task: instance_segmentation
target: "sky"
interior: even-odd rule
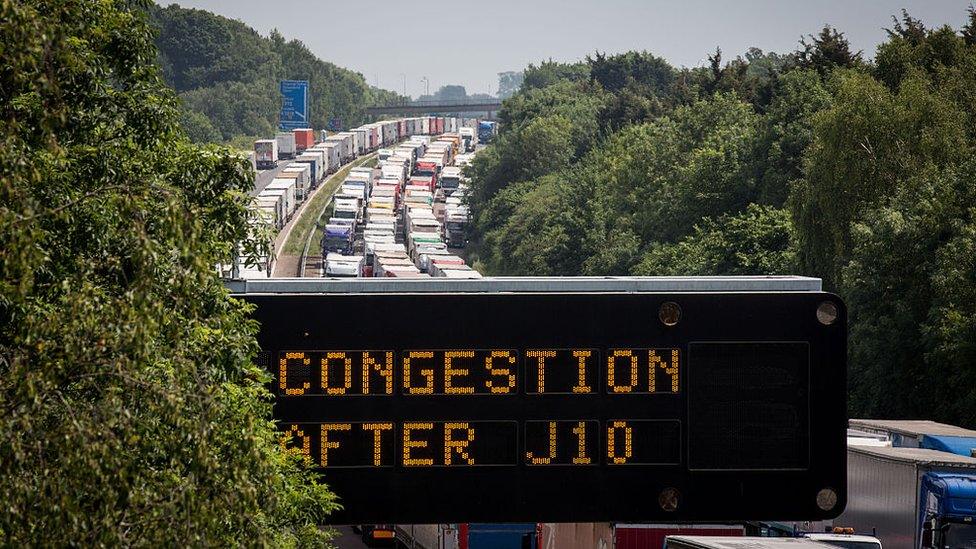
[[[244,22],[265,36],[275,27],[288,39],[301,39],[318,57],[363,74],[369,84],[404,93],[415,97],[426,92],[425,77],[431,92],[446,84],[463,84],[469,93],[496,93],[499,72],[520,69],[543,60],[576,61],[595,51],[617,53],[632,50],[647,50],[678,66],[694,67],[706,63],[706,57],[719,45],[728,60],[754,46],[766,51],[786,52],[795,50],[801,36],[818,32],[826,22],[846,33],[855,49],[872,58],[877,44],[885,39],[884,27],[891,27],[891,16],[904,8],[931,27],[949,24],[958,29],[966,20],[969,1],[929,0],[709,0],[527,0],[437,1],[350,0],[178,0],[179,6],[205,9]],[[167,6],[171,0],[157,0]]]

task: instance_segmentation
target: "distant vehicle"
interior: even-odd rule
[[[279,159],[290,159],[296,157],[296,147],[295,134],[291,132],[280,132],[276,134],[275,141],[277,142]]]
[[[254,150],[256,157],[256,165],[258,169],[271,169],[277,166],[279,158],[278,155],[278,144],[276,140],[272,139],[264,139],[254,141]]]
[[[887,549],[943,549],[976,546],[976,459],[952,453],[923,448],[877,446],[848,444],[848,501],[845,511],[832,523],[853,528],[857,533],[874,532]]]
[[[878,538],[871,536],[850,534],[828,533],[809,533],[802,536],[803,537],[844,549],[883,549],[881,542]]]
[[[456,191],[460,184],[462,175],[460,168],[454,167],[444,167],[441,173],[440,184],[440,188],[443,189],[445,196],[451,196]]]
[[[478,129],[478,139],[480,143],[489,143],[494,137],[497,131],[497,123],[490,121],[480,121]]]
[[[366,545],[375,547],[382,546],[395,546],[396,542],[395,525],[389,524],[369,524],[365,525],[359,525],[362,540]]]
[[[458,131],[462,140],[463,146],[465,152],[470,152],[474,151],[477,143],[477,135],[473,127],[463,127]]]
[[[850,419],[849,424],[849,434],[876,436],[890,442],[890,446],[924,448],[947,452],[969,457],[976,457],[976,431],[955,426],[926,420],[888,420]]]
[[[322,246],[323,254],[327,255],[332,252],[347,255],[352,254],[354,233],[352,226],[346,225],[331,224],[326,225],[322,240]]]
[[[450,246],[456,248],[464,247],[467,243],[467,238],[468,216],[466,211],[462,210],[448,210],[446,215],[445,232],[445,238]]]
[[[328,253],[325,259],[325,265],[324,272],[326,277],[358,277],[362,276],[365,259],[363,256],[353,255],[343,255],[335,253]]]
[[[664,549],[837,549],[830,545],[810,539],[801,537],[745,537],[723,536],[666,536],[664,543]]]
[[[358,199],[351,199],[336,198],[334,201],[334,207],[333,216],[339,218],[351,219],[356,221],[358,223],[361,219],[361,210]]]
[[[397,525],[397,535],[409,547],[444,548],[455,547],[473,549],[537,549],[538,543],[537,525],[532,523],[487,524],[480,523],[462,523],[458,524],[424,525]]]
[[[296,129],[291,132],[293,136],[295,149],[298,154],[312,147],[315,143],[315,132],[309,128],[299,128],[301,129]]]
[[[742,537],[746,535],[746,528],[740,524],[719,524],[641,523],[637,524],[622,523],[613,525],[614,549],[640,549],[649,548],[658,549],[664,547],[664,540],[669,536],[681,535],[686,536],[699,536],[722,537],[731,536]]]

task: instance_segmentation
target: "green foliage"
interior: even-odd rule
[[[933,30],[926,29],[923,23],[904,12],[901,21],[895,19],[894,28],[888,30],[889,40],[879,46],[876,58],[876,67],[875,72],[878,78],[893,90],[898,88],[903,80],[914,70],[921,69],[934,76],[942,69],[959,65],[967,55],[968,45],[959,38],[951,27],[946,26]]]
[[[842,291],[851,312],[851,396],[858,413],[881,417],[936,417],[955,423],[973,425],[976,400],[976,298],[976,208],[976,163],[970,160],[959,169],[914,176],[898,189],[887,204],[866,213],[853,227],[853,252],[843,271]]]
[[[877,417],[923,417],[976,426],[975,350],[976,316],[974,253],[976,167],[973,163],[976,47],[947,27],[932,30],[904,12],[879,49],[873,74],[842,72],[832,77],[832,105],[814,116],[813,141],[808,150],[805,177],[795,184],[790,199],[796,222],[801,264],[806,272],[820,276],[846,299],[850,314],[850,381],[852,414]]]
[[[801,41],[799,51],[783,55],[753,49],[727,62],[718,48],[705,66],[678,70],[646,52],[591,56],[585,63],[530,66],[522,89],[503,103],[501,136],[471,166],[474,258],[488,274],[621,275],[630,273],[664,275],[804,274],[823,278],[826,289],[841,293],[850,311],[851,415],[882,417],[923,417],[976,426],[976,169],[976,12],[970,7],[968,23],[958,32],[947,26],[932,29],[903,12],[878,48],[874,65],[863,60],[843,34],[829,26]]]
[[[792,199],[801,247],[801,263],[806,271],[821,275],[829,288],[837,287],[839,271],[849,258],[851,242],[850,226],[864,211],[876,206],[889,197],[913,174],[926,173],[955,163],[971,154],[971,146],[967,138],[968,117],[941,93],[933,88],[923,74],[917,72],[903,82],[897,93],[893,93],[868,74],[839,73],[832,107],[814,116],[814,140],[809,150],[806,178],[795,187]]]
[[[254,184],[248,163],[223,148],[192,146],[181,132],[176,98],[159,79],[152,33],[141,2],[81,0],[0,1],[0,44],[5,67],[0,76],[0,340],[0,523],[0,535],[7,546],[323,545],[329,534],[317,527],[336,505],[334,497],[296,456],[280,448],[273,423],[267,374],[252,365],[256,328],[245,305],[229,298],[212,266],[230,259],[235,243],[247,239],[247,190]],[[248,242],[249,257],[260,255],[260,243]]]
[[[809,70],[793,70],[777,79],[772,100],[761,123],[760,137],[757,144],[756,159],[759,181],[758,201],[780,207],[784,205],[790,190],[790,183],[803,177],[803,158],[813,138],[813,116],[829,106],[832,99],[829,91],[815,71]]]
[[[286,41],[276,30],[266,39],[239,21],[228,19],[202,10],[182,8],[173,4],[164,8],[153,5],[149,10],[153,24],[158,30],[159,61],[165,80],[179,92],[185,109],[205,115],[220,135],[218,140],[227,141],[239,135],[271,135],[275,131],[280,103],[278,84],[281,79],[309,80],[310,89],[309,106],[312,128],[325,128],[330,118],[339,117],[347,128],[363,122],[365,106],[375,102],[388,102],[397,97],[395,93],[369,87],[362,75],[320,60],[299,40]],[[212,135],[197,124],[187,131],[195,141],[213,140]]]
[[[539,88],[544,88],[561,81],[580,82],[587,80],[590,76],[589,66],[583,62],[568,64],[559,63],[551,59],[542,62],[537,66],[531,64],[524,70],[521,90],[526,91]]]
[[[182,108],[180,112],[180,124],[191,141],[197,143],[204,143],[222,141],[222,136],[214,127],[209,118],[198,111]]]
[[[506,71],[498,74],[499,78],[499,82],[497,96],[501,99],[506,99],[516,93],[522,85],[524,78],[524,73],[521,71]]]
[[[654,244],[643,256],[633,270],[635,275],[674,276],[707,275],[792,274],[796,272],[796,253],[792,222],[788,211],[751,203],[746,210],[737,215],[723,215],[716,219],[705,219],[692,234],[673,244]]]
[[[515,275],[569,275],[579,271],[579,260],[580,232],[576,223],[579,218],[575,204],[579,196],[579,186],[573,184],[572,180],[553,174],[532,183],[519,183],[507,188],[496,196],[490,207],[494,214],[504,220],[497,230],[487,234],[483,244],[481,257],[482,267],[491,272],[503,272]],[[499,216],[498,210],[510,209],[510,214]]]
[[[596,118],[605,101],[605,93],[586,84],[564,81],[545,88],[524,91],[505,101],[499,115],[502,122],[502,131],[488,151],[478,155],[468,171],[476,176],[479,184],[473,187],[469,200],[476,211],[481,211],[496,193],[513,183],[538,177],[564,167],[588,149],[599,136],[599,128]]]
[[[798,52],[799,64],[802,68],[817,70],[823,76],[838,68],[852,68],[860,66],[863,61],[861,52],[852,52],[848,41],[842,32],[837,31],[829,25],[825,25],[817,35],[808,35],[809,43],[806,38],[801,40],[802,49]]]

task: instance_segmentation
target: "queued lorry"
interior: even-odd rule
[[[257,169],[271,169],[277,167],[279,159],[278,152],[278,142],[274,139],[263,139],[255,141],[254,148]]]
[[[976,449],[976,431],[928,421],[902,421],[850,420],[848,436],[848,503],[843,513],[833,521],[833,525],[852,528],[859,533],[871,532],[880,539],[886,549],[942,549],[976,546],[976,458],[972,457]]]
[[[477,134],[474,128],[470,127],[461,127],[459,130],[459,134],[461,138],[464,152],[472,152],[475,150],[477,143]]]
[[[292,132],[277,132],[275,139],[277,143],[278,155],[279,159],[293,159],[296,155],[296,143],[295,134]]]
[[[421,525],[396,525],[396,538],[407,547],[422,547],[426,549],[535,549],[539,548],[537,527],[536,523],[510,523],[504,524],[461,523],[455,524]]]
[[[432,275],[460,278],[481,276],[448,250],[446,241],[463,246],[467,211],[461,204],[466,189],[460,171],[451,165],[466,147],[460,131],[466,122],[452,117],[415,117],[375,122],[341,132],[322,132],[322,142],[314,143],[316,132],[307,128],[278,132],[273,140],[256,140],[254,151],[249,152],[256,168],[269,169],[279,166],[279,158],[293,161],[276,172],[272,181],[261,190],[251,206],[255,209],[254,222],[281,230],[326,177],[348,162],[369,152],[378,151],[379,160],[376,167],[352,167],[333,196],[333,211],[322,235],[323,275],[330,276],[428,277]],[[344,259],[357,251],[362,259]],[[448,178],[442,182],[439,176],[446,167]],[[444,228],[450,219],[450,229]]]
[[[325,276],[330,277],[359,277],[363,276],[364,256],[358,255],[342,255],[338,253],[330,253],[326,255],[324,269]]]
[[[343,223],[331,223],[326,225],[324,231],[321,243],[321,247],[323,251],[327,256],[331,253],[346,255],[352,254],[354,242],[355,231],[351,224]]]
[[[480,121],[478,128],[478,141],[481,143],[489,143],[494,137],[497,131],[497,123],[490,121]]]
[[[314,131],[310,128],[300,128],[292,131],[296,153],[300,153],[311,147],[315,144],[315,136]]]
[[[837,549],[837,545],[832,545],[825,542],[802,537],[746,537],[724,536],[703,536],[669,535],[664,540],[663,549]],[[847,549],[857,549],[853,546]]]

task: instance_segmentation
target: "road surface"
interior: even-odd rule
[[[255,188],[249,193],[253,196],[257,196],[277,175],[279,173],[293,161],[291,160],[284,160],[279,162],[277,167],[269,170],[258,170],[255,182]]]

